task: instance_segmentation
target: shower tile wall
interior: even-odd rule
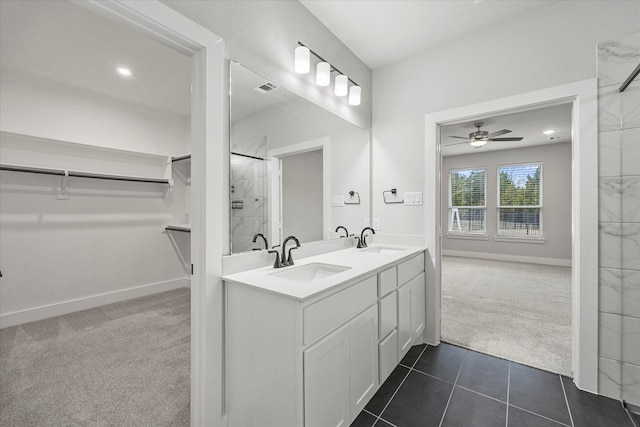
[[[598,45],[599,165],[599,333],[599,393],[613,398],[622,399],[635,405],[640,405],[640,76],[622,93],[617,92],[620,86],[640,62],[640,32]]]
[[[232,212],[231,216],[232,230],[232,249],[233,253],[248,251],[255,247],[262,247],[261,240],[257,244],[252,243],[253,236],[259,232],[267,237],[268,211],[267,195],[268,175],[268,161],[249,158],[231,154],[231,187]],[[232,141],[231,153],[238,153],[266,159],[267,153],[267,136],[260,138],[250,139],[242,141]]]

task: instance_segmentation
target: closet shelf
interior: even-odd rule
[[[170,231],[172,231],[191,232],[191,225],[189,224],[168,224],[165,228],[165,230]]]
[[[37,167],[24,166],[20,165],[0,164],[0,170],[19,172],[30,173],[64,176],[84,178],[88,178],[123,181],[165,184],[172,184],[172,180],[164,178],[154,178],[135,176],[98,173],[89,172]]]

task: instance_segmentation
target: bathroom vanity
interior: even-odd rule
[[[260,268],[224,276],[226,301],[226,403],[229,426],[283,427],[292,426],[320,427],[349,425],[363,408],[413,344],[421,342],[425,323],[425,248],[374,245],[363,249],[349,248],[301,259],[293,266],[278,269]]]

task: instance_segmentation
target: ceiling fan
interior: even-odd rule
[[[467,140],[468,143],[475,148],[478,148],[484,145],[489,141],[521,141],[524,137],[516,137],[496,138],[496,137],[512,132],[511,130],[505,129],[490,133],[486,131],[482,131],[479,129],[483,126],[483,122],[477,122],[473,125],[477,127],[477,131],[471,132],[468,137],[454,136],[449,136],[452,138],[463,139]]]

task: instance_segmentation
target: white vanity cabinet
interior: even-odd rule
[[[281,286],[277,292],[259,284],[258,279],[273,272],[228,276],[225,280],[225,363],[226,367],[225,406],[229,427],[346,427],[354,420],[398,363],[406,346],[414,343],[424,328],[424,252],[420,250],[416,256],[390,259],[349,252],[329,259],[331,263],[341,259],[346,265],[351,255],[354,265],[366,265],[358,273],[308,297],[294,295],[296,286],[314,286],[292,282],[274,282],[273,287]],[[283,289],[294,289],[285,294]]]
[[[358,414],[377,390],[378,366],[377,348],[378,322],[377,308],[372,306],[345,326],[336,331],[304,351],[305,427],[330,427],[347,426]]]

